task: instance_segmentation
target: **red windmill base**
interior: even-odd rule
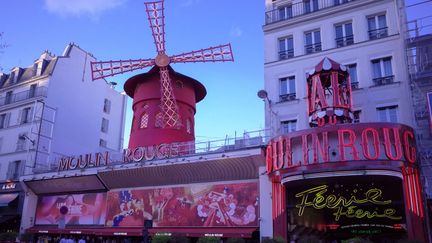
[[[134,112],[128,148],[133,148],[151,146],[157,144],[194,141],[194,117],[196,110],[196,103],[202,100],[206,94],[206,89],[201,83],[194,79],[176,72],[169,66],[167,68],[173,84],[173,92],[177,102],[180,126],[175,129],[163,129],[164,124],[161,106],[161,86],[158,67],[153,67],[149,72],[137,75],[132,77],[127,80],[124,86],[124,90],[129,96],[133,98],[133,114]]]

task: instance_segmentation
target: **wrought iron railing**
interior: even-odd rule
[[[384,27],[382,28],[370,30],[368,31],[369,35],[369,39],[371,40],[383,38],[388,36],[388,27]]]
[[[281,102],[295,100],[296,98],[296,93],[291,93],[287,94],[283,94],[279,96],[279,101]]]
[[[279,60],[283,60],[291,58],[295,57],[294,56],[294,50],[292,49],[288,50],[282,51],[279,52]]]
[[[301,16],[307,14],[319,11],[328,8],[337,6],[351,2],[356,0],[310,0],[304,1],[298,3],[280,6],[273,10],[265,12],[265,24],[271,24],[277,22],[286,20]]]
[[[392,75],[390,76],[381,77],[375,78],[373,80],[374,86],[379,86],[386,85],[394,83],[394,76]]]
[[[13,94],[9,96],[7,96],[0,98],[0,107],[3,106],[15,103],[21,101],[37,97],[46,97],[47,93],[47,87],[39,87],[33,90],[32,89],[25,91]]]
[[[352,82],[351,84],[351,88],[354,89],[352,90],[359,89],[359,82]]]
[[[348,35],[350,36],[345,36],[338,38],[334,39],[336,40],[336,46],[339,47],[337,48],[342,47],[354,44],[354,39],[353,35]]]
[[[223,139],[214,140],[202,142],[193,141],[184,143],[177,144],[179,153],[178,157],[168,158],[174,163],[177,161],[182,162],[186,161],[191,157],[210,155],[212,154],[229,152],[243,149],[260,147],[266,145],[270,139],[271,134],[270,134],[269,130],[259,130],[255,131],[245,132],[239,136],[237,135]],[[32,170],[34,174],[52,172],[58,172],[58,164],[61,158],[66,158],[66,155],[58,155],[52,154],[46,163],[36,165],[38,166]],[[123,150],[118,152],[110,152],[110,166],[119,165],[124,164],[123,157]],[[155,160],[152,164],[159,164]],[[166,163],[166,159],[161,162],[162,163]],[[90,150],[89,153],[93,153]]]
[[[320,42],[313,44],[305,45],[305,53],[308,54],[309,54],[322,51],[322,49],[321,42]]]

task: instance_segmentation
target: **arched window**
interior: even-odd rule
[[[155,127],[161,128],[163,125],[163,116],[161,112],[157,113],[155,121]]]
[[[146,128],[148,127],[149,115],[147,113],[143,113],[141,117],[140,124],[140,128]]]
[[[188,134],[191,134],[192,130],[192,126],[191,121],[189,118],[186,120],[186,130]]]

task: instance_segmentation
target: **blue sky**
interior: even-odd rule
[[[263,87],[263,38],[262,27],[264,16],[264,0],[247,1],[247,7],[244,1],[218,0],[165,0],[167,54],[171,55],[231,42],[233,48],[235,63],[198,63],[174,64],[173,69],[200,81],[206,86],[208,93],[206,98],[198,104],[196,118],[196,140],[201,141],[223,139],[227,135],[242,134],[245,130],[250,131],[264,128],[263,101],[256,97],[256,92]],[[144,58],[155,58],[155,49],[145,11],[144,0],[36,0],[32,1],[15,0],[3,2],[0,17],[0,32],[4,33],[4,41],[10,45],[0,56],[0,66],[8,73],[13,66],[27,67],[46,49],[57,55],[61,54],[68,43],[73,42],[94,55],[99,60],[110,60]],[[118,83],[117,90],[122,91],[125,80],[134,75],[149,70],[144,69],[140,71],[128,73],[109,79]],[[125,135],[128,142],[131,117],[131,111],[129,107]]]

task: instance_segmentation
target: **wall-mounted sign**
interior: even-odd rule
[[[414,164],[416,161],[416,150],[414,133],[412,128],[401,124],[385,123],[366,123],[362,124],[353,124],[330,126],[299,131],[280,136],[271,140],[268,145],[266,151],[266,162],[268,175],[279,170],[330,162],[359,161],[377,160],[384,161],[402,161],[409,164]]]
[[[2,190],[6,190],[15,189],[17,184],[15,183],[6,183],[8,184],[3,184],[2,189]]]
[[[388,176],[348,176],[346,177],[339,177],[312,179],[286,183],[288,218],[289,224],[321,231],[327,230],[339,232],[370,230],[368,232],[379,231],[399,231],[403,229],[402,225],[405,225],[405,211],[402,190],[402,179]]]
[[[113,163],[133,163],[150,161],[160,159],[164,159],[176,157],[194,152],[194,144],[188,143],[173,143],[169,144],[163,144],[151,146],[124,149],[122,153],[118,152],[102,152],[92,153],[75,156],[63,157],[58,160],[58,171],[92,168],[93,167],[106,166]]]

